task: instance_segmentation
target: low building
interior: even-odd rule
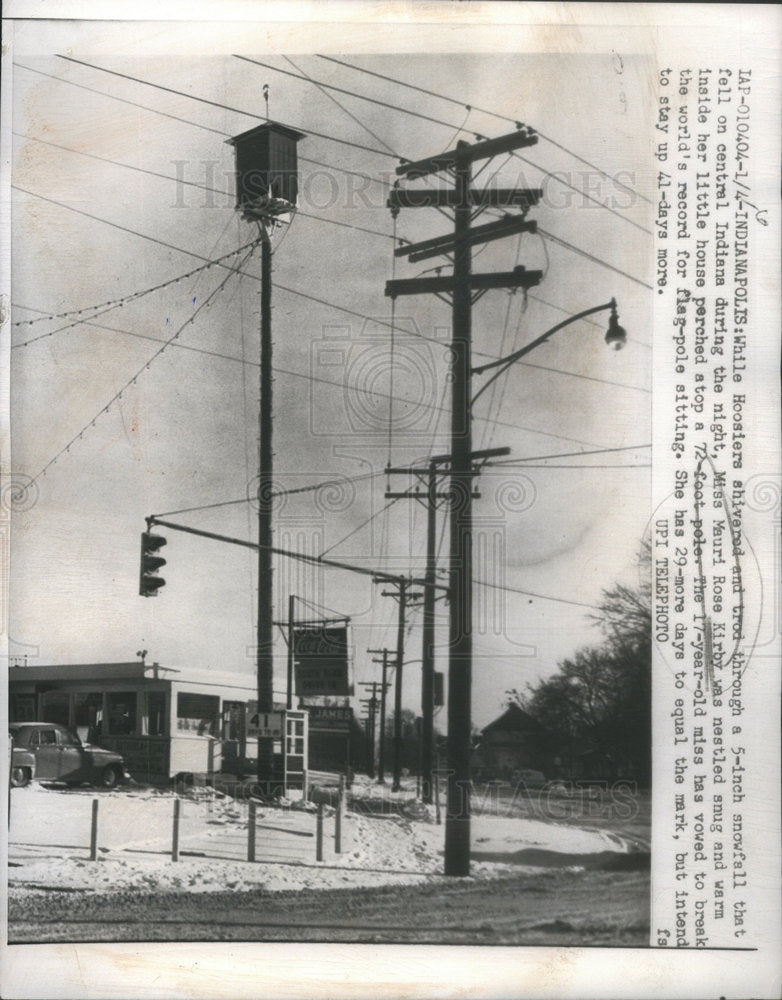
[[[185,671],[137,661],[119,663],[17,666],[9,668],[9,720],[14,722],[39,720],[73,727],[83,740],[121,753],[132,776],[140,781],[161,782],[183,774],[213,774],[219,772],[253,775],[257,760],[257,735],[267,735],[275,739],[275,781],[287,789],[307,788],[307,713],[275,706],[275,712],[259,720],[255,706],[256,690],[247,678],[220,671]]]
[[[530,771],[540,772],[545,778],[553,777],[556,770],[556,764],[549,751],[546,733],[536,721],[518,705],[513,704],[508,706],[504,713],[483,729],[475,751],[473,767],[476,778],[483,780],[500,779],[511,780],[521,772]]]

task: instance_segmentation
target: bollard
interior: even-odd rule
[[[317,806],[316,827],[316,861],[323,861],[323,838],[324,816],[324,805],[321,801]]]
[[[99,800],[95,798],[92,802],[91,827],[90,852],[90,861],[97,861],[97,841]]]
[[[249,804],[248,833],[247,858],[248,862],[255,862],[256,858],[255,850],[256,848],[256,803],[251,800]]]
[[[174,800],[173,825],[172,844],[172,861],[179,862],[179,837],[180,817],[181,801],[177,796]]]

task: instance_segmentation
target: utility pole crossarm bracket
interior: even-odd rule
[[[516,206],[528,209],[538,204],[542,196],[542,189],[509,189],[488,188],[484,189],[471,189],[469,193],[469,203],[471,207],[480,208]],[[456,196],[454,190],[405,189],[397,188],[391,191],[387,200],[387,207],[393,209],[423,207],[450,208],[456,207]]]
[[[517,266],[513,271],[503,272],[472,274],[469,279],[469,287],[471,291],[487,290],[497,288],[528,288],[536,286],[541,280],[544,273],[540,270],[528,270],[522,266]],[[411,295],[438,292],[452,292],[456,286],[456,280],[451,276],[435,277],[391,280],[386,282],[385,295],[394,298],[400,295]]]
[[[471,244],[488,242],[519,233],[537,233],[537,222],[533,220],[528,222],[523,214],[516,216],[506,216],[496,221],[470,229],[466,240]],[[411,262],[416,262],[436,256],[454,253],[456,246],[453,234],[449,233],[438,237],[396,248],[393,253],[398,257],[409,256]]]
[[[533,130],[527,128],[493,139],[482,141],[472,145],[464,144],[463,148],[453,150],[414,162],[403,163],[396,168],[396,175],[419,178],[451,168],[459,162],[471,162],[492,157],[496,155],[537,144],[538,136]]]

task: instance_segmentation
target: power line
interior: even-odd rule
[[[314,85],[324,91],[333,90],[382,107],[393,110],[452,129],[456,127],[454,123],[448,122],[365,95],[317,80],[305,74],[286,55],[285,57],[299,72],[295,73],[249,57],[234,55],[238,59],[251,63]],[[551,172],[517,153],[510,154],[540,171],[546,176],[571,189],[593,203],[605,209],[648,235],[653,235],[652,230],[648,229],[585,192],[558,175]],[[367,129],[377,141],[382,142],[377,135]],[[346,114],[352,115],[344,106],[339,105]],[[364,128],[368,127],[359,122]]]
[[[177,330],[167,342],[163,344],[121,388],[114,394],[106,405],[102,407],[91,421],[87,422],[77,434],[49,460],[39,473],[32,478],[25,488],[29,488],[64,454],[70,451],[71,446],[91,427],[102,414],[108,412],[112,405],[121,398],[124,391],[129,388],[154,361],[163,354],[170,344],[177,339],[188,325],[194,322],[199,313],[211,304],[211,300],[224,288],[230,278],[238,270],[231,269],[221,282],[196,309],[193,313]],[[256,241],[247,254],[240,267],[249,259],[260,241]]]
[[[209,193],[223,195],[233,198],[235,193],[226,190],[212,187],[207,185],[177,177],[118,161],[82,150],[78,150],[36,137],[24,135],[20,133],[12,133],[20,138],[33,141],[75,154],[84,156],[101,162],[146,174],[162,179],[194,187]],[[313,214],[296,208],[296,215],[302,217],[377,236],[390,240],[397,239],[391,234]]]
[[[66,204],[30,191],[17,185],[10,185],[15,189],[24,193],[96,221],[187,255],[208,262],[209,258],[123,226]],[[390,323],[380,319],[375,319],[357,311],[321,298],[281,284],[275,284],[276,288],[296,296],[359,318],[365,321],[373,321],[382,326],[391,327]],[[569,436],[522,426],[504,421],[494,420],[498,426],[505,426],[524,431],[582,444],[590,445],[595,442],[589,442]],[[407,334],[442,347],[442,341],[418,333]],[[245,275],[255,280],[259,280],[257,276],[244,271],[239,268],[236,273]],[[226,268],[234,273],[233,269],[222,263],[217,266]],[[300,373],[291,371],[286,373],[303,377]],[[317,377],[311,377],[313,381],[327,381]],[[562,372],[562,374],[571,374],[575,377],[583,377],[573,373]],[[430,407],[434,404],[421,404]],[[476,356],[484,352],[475,352]]]
[[[274,498],[315,491],[330,486],[340,486],[346,483],[356,483],[381,476],[383,472],[366,473],[352,477],[346,477],[334,478],[306,486],[274,491],[270,495],[270,499]],[[255,502],[255,498],[245,496],[239,499],[208,504],[158,513],[152,516],[163,517],[186,513],[218,508],[226,506]]]
[[[321,91],[327,97],[345,114],[356,124],[365,131],[377,142],[384,146],[387,151],[396,158],[399,159],[398,155],[386,142],[334,97],[326,92],[326,90],[319,84],[315,84]],[[289,57],[285,56],[284,58],[297,69],[298,69]]]
[[[193,352],[243,365],[254,367],[259,367],[259,362],[248,360],[216,351],[185,344],[177,343],[170,345],[181,350]],[[119,334],[156,343],[165,343],[166,339],[150,335],[122,329],[85,319],[81,321],[81,326],[88,326],[100,330]],[[13,308],[42,313],[46,311],[15,303],[11,303]]]
[[[148,81],[66,56],[58,55],[59,58],[142,84],[207,104],[247,116],[260,121],[265,121],[262,117],[249,112],[216,102]],[[539,228],[539,233],[549,239],[594,262],[599,264],[653,291],[653,286],[646,283],[609,264],[605,261]],[[388,157],[398,158],[395,154],[389,153],[346,140],[333,137],[309,129],[306,134],[353,146],[364,150]]]
[[[160,84],[144,80],[137,77],[71,57],[57,54],[58,58],[124,79],[193,100],[211,106],[252,118],[257,121],[263,122],[268,120],[263,116],[201,97]],[[303,130],[306,134],[389,158],[396,158],[393,154],[358,143],[315,131],[311,129]],[[297,128],[292,125],[288,127]]]
[[[522,122],[512,118],[435,92],[352,64],[333,57],[317,54],[319,58],[341,65],[352,70],[376,77],[400,86],[408,88],[456,105],[469,111],[474,110],[513,124],[518,128],[522,127]],[[613,177],[594,164],[550,137],[536,130],[538,135],[546,141],[598,172],[602,176],[650,204],[653,204],[653,200]]]
[[[626,446],[594,449],[587,451],[561,453],[531,456],[527,459],[519,458],[495,461],[488,461],[484,464],[488,467],[499,467],[526,461],[541,461],[547,459],[574,457],[589,455],[615,453],[627,451],[634,451],[652,447],[651,443],[635,446]]]
[[[506,585],[494,583],[473,578],[472,583],[476,585],[505,592],[513,593],[549,601],[587,608],[591,610],[602,610],[599,606],[577,601],[528,591]]]
[[[599,383],[641,392],[651,394],[652,390],[643,387],[587,375],[581,373],[571,372],[530,362],[518,361],[513,365],[541,370]]]
[[[295,73],[267,63],[241,55],[234,54],[235,58],[239,59],[303,81],[311,83],[321,88],[331,90],[366,101],[391,110],[395,110],[451,129],[455,127],[452,123],[441,120],[410,109],[406,109],[392,103],[382,101],[363,94],[320,81],[304,74],[299,68],[295,67],[299,72]]]
[[[198,128],[225,137],[230,137],[231,133],[180,117],[147,105],[126,99],[89,86],[30,67],[20,63],[14,63],[15,67],[44,76],[57,82],[88,91],[111,100],[144,110],[154,114],[174,120],[194,128]],[[375,176],[304,156],[298,156],[299,161],[306,162],[363,179],[367,179],[386,187],[392,187],[392,182]]]
[[[385,513],[400,497],[394,498],[380,510],[373,513],[345,536],[334,543],[328,548],[321,551],[319,557],[322,557],[340,545],[361,530],[377,517]]]
[[[14,322],[14,326],[30,325],[44,321],[70,316],[76,313],[90,312],[89,316],[78,318],[72,322],[56,329],[16,344],[11,344],[11,349],[28,346],[40,340],[53,336],[57,333],[70,329],[93,320],[127,304],[138,300],[145,296],[191,277],[242,252],[250,247],[253,243],[249,243],[198,268],[194,269],[168,281],[102,304],[77,310],[40,316],[31,320],[23,320]]]
[[[612,265],[600,258],[586,251],[581,249],[554,235],[545,230],[538,228],[538,233],[544,237],[604,267],[650,290],[654,290],[652,285]]]
[[[212,105],[248,116],[256,118],[256,120],[266,120],[258,116],[252,114],[252,113],[233,108],[228,106],[189,94],[160,85],[146,81],[111,70],[69,57],[60,55],[59,58],[78,63],[95,69],[104,72],[115,75],[156,88],[171,92],[180,95],[178,96],[190,97],[191,99]],[[652,290],[652,286],[617,268],[598,257],[587,252],[543,230],[538,229],[539,233],[549,239],[576,253],[621,275],[628,278],[645,287]],[[382,155],[388,156],[393,155],[377,150],[372,150],[359,144],[351,143],[347,140],[335,139],[333,137],[309,130],[308,134],[328,139],[339,142],[347,143],[349,145],[358,145],[359,148],[365,149],[369,149],[369,151],[380,153]],[[47,76],[60,82],[69,83],[73,82],[60,77],[57,77],[51,74],[46,74],[41,74]],[[188,122],[184,119],[177,119],[179,120],[196,127],[206,127],[196,123]],[[148,110],[155,112],[156,109],[147,108],[143,105],[136,105],[135,102],[126,102],[124,103],[129,103],[135,106],[144,107]],[[23,64],[14,64],[22,66],[21,68],[30,70],[33,72],[42,72],[22,65]],[[120,98],[114,98],[114,95],[105,94],[103,95],[113,99],[124,100]],[[331,167],[331,165],[322,163],[319,165]],[[221,132],[218,134],[227,135],[230,133]],[[105,92],[97,91],[93,91],[97,93],[102,94]],[[342,168],[333,167],[333,169],[341,170]],[[76,86],[84,86],[79,84],[73,84]],[[382,183],[386,184],[389,182],[379,181]],[[93,90],[93,88],[84,88],[89,90]],[[537,169],[543,170],[543,168],[538,167]],[[339,62],[339,60],[333,60],[331,61]],[[210,131],[216,131],[218,130],[210,129]],[[371,71],[366,71],[360,70],[363,72],[369,72]],[[391,81],[399,83],[401,81]],[[539,133],[544,138],[548,138]],[[363,177],[368,175],[358,175]],[[323,58],[331,58],[329,57],[320,57]],[[350,67],[354,69],[358,67]],[[437,97],[441,95],[433,95]],[[176,117],[172,116],[168,115],[168,117]],[[319,161],[311,161],[316,163]],[[422,89],[420,88],[412,88],[415,89]],[[508,119],[507,120],[512,121],[512,119]],[[610,175],[604,174],[608,177]],[[303,156],[302,159],[306,159]],[[162,114],[166,113],[160,112]]]
[[[209,258],[191,251],[183,249],[152,236],[140,233],[134,230],[59,201],[28,190],[13,183],[11,187],[23,193],[83,216],[90,219],[107,225],[111,227],[132,235],[141,237],[168,249],[183,253],[209,263]],[[227,266],[222,264],[218,266]]]
[[[322,384],[345,391],[346,383],[314,375],[275,365],[272,370],[277,374],[303,379],[312,383]],[[180,343],[173,343],[170,347],[206,355],[250,367],[260,367],[258,362]],[[91,322],[85,320],[82,325],[158,343],[168,343],[164,339]],[[535,429],[497,419],[494,424],[507,428],[584,443],[569,437]],[[419,400],[397,399],[397,401],[414,403],[423,408],[435,411],[439,414],[449,412],[448,408],[442,404],[442,398],[440,405]],[[346,386],[353,392],[365,393],[374,397],[390,399],[391,395],[376,389],[366,389],[360,386]],[[473,420],[485,422],[490,418],[475,415]],[[33,309],[33,307],[17,305],[14,308]],[[342,308],[330,303],[334,309]],[[443,393],[448,389],[445,384]]]
[[[507,468],[523,469],[527,468],[552,469],[617,469],[652,468],[651,463],[629,464],[586,464],[570,464],[521,464],[517,465],[509,464],[502,467]]]
[[[644,233],[653,236],[653,231],[643,226],[628,216],[621,213],[610,206],[600,201],[556,174],[549,171],[515,151],[510,154],[523,162],[570,189],[596,205],[603,208],[620,219],[628,223]]]
[[[59,58],[78,63],[104,72],[122,77],[183,96],[228,110],[237,112],[261,120],[265,120],[256,115],[183,92],[175,90],[134,77],[65,56],[59,56]],[[582,256],[651,290],[654,287],[615,267],[602,259],[567,242],[542,229],[537,230],[543,236]],[[328,139],[333,137],[326,136],[320,133],[309,130],[308,134]],[[370,149],[354,143],[347,143],[351,145],[359,145],[359,148]],[[57,77],[52,77],[63,82],[69,82]],[[395,154],[383,153],[382,155],[390,156]],[[347,140],[333,140],[341,142],[347,142]]]

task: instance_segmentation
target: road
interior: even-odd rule
[[[372,889],[305,890],[293,892],[222,892],[199,895],[132,890],[97,894],[83,891],[10,893],[8,943],[99,941],[220,940],[528,945],[582,945],[641,946],[648,944],[649,871],[568,870],[508,875],[488,880],[439,878],[422,885],[388,886]]]

